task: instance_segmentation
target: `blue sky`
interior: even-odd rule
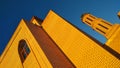
[[[80,16],[84,13],[90,13],[98,17],[100,17],[114,24],[115,23],[120,23],[120,21],[117,16],[117,12],[120,11],[120,0],[0,0],[0,55],[9,41],[17,26],[22,18],[27,19],[25,20],[30,20],[32,16],[36,16],[42,19],[44,19],[47,14],[49,11],[51,9],[64,18],[69,21],[73,24],[79,28],[92,36],[103,43],[105,43],[106,39],[101,35],[98,33],[94,31],[88,26],[82,23],[80,19]]]

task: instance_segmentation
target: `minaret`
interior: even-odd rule
[[[116,26],[119,24],[114,24],[114,25],[100,18],[98,18],[88,13],[86,13],[82,15],[81,18],[82,22],[88,25],[94,29],[94,30],[98,32],[104,36],[108,39],[109,39],[111,35],[112,35],[116,28]]]

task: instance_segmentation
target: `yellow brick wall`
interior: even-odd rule
[[[13,42],[17,40],[16,38],[15,40],[16,35],[18,34],[21,29],[21,27],[18,27],[15,33],[13,38],[11,38],[11,40],[8,44],[6,48],[1,57],[1,59],[0,68],[18,68],[16,67],[21,68],[22,68],[21,60],[20,59],[18,53],[18,46],[17,48],[18,42]],[[12,46],[13,45],[15,46]]]
[[[108,41],[106,43],[107,45],[120,54],[120,24],[119,26],[115,31],[113,35],[112,35],[110,39],[108,39]]]
[[[66,55],[72,62],[75,66],[79,68],[83,68],[87,67],[89,68],[93,68],[97,67],[102,68],[106,67],[107,68],[118,68],[120,67],[120,63],[119,59],[118,59],[105,50],[96,43],[81,32],[67,22],[52,11],[50,11],[45,19],[42,24],[43,29],[47,32],[50,36]]]
[[[25,22],[23,19],[20,23],[20,24],[14,34],[7,46],[1,57],[1,59],[0,68],[24,68],[22,67],[27,68],[52,68],[51,64],[50,63],[44,53],[35,39],[29,30],[26,26]],[[27,42],[28,46],[30,49],[30,53],[25,60],[23,64],[21,62],[18,52],[18,46],[19,42],[22,38],[23,39]]]

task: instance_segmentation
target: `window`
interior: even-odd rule
[[[97,24],[100,26],[108,30],[108,28],[107,27],[102,25],[103,24]]]
[[[94,21],[92,19],[88,18],[86,18],[90,21]]]
[[[105,32],[98,28],[96,28],[96,29],[104,34],[107,34]]]
[[[102,20],[101,22],[102,22],[110,26],[111,26],[113,25],[107,22]]]
[[[86,21],[85,22],[90,25],[92,24]]]
[[[20,40],[18,48],[18,50],[20,57],[20,58],[23,63],[25,59],[26,59],[30,52],[30,49],[29,49],[27,44],[25,40]]]

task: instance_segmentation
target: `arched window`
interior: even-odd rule
[[[26,59],[30,52],[30,49],[29,49],[27,44],[25,40],[20,40],[19,43],[18,50],[20,57],[20,58],[22,62],[23,63],[25,59]]]

